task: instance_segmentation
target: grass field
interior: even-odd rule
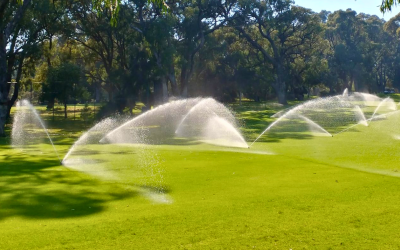
[[[0,140],[0,249],[396,249],[400,248],[399,228],[400,224],[400,153],[398,149],[400,145],[400,114],[396,113],[386,119],[374,121],[368,127],[358,126],[334,137],[314,137],[307,135],[266,137],[249,149],[225,148],[203,144],[169,145],[159,145],[141,149],[124,146],[115,146],[102,153],[101,148],[91,148],[99,161],[91,167],[108,165],[117,178],[104,178],[98,175],[75,171],[60,165],[49,145],[36,145],[23,152],[10,147],[8,138]],[[270,103],[262,104],[248,102],[241,106],[233,105],[238,117],[244,121],[243,132],[250,143],[275,119],[269,117],[282,108]],[[43,113],[60,154],[64,155],[72,143],[90,126],[87,122],[57,119],[53,122],[49,114]],[[156,172],[149,175],[146,169],[128,168],[141,161],[150,162]]]

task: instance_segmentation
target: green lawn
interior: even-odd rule
[[[84,164],[81,172],[61,166],[49,145],[36,145],[23,152],[10,148],[8,139],[0,139],[0,249],[260,249],[400,249],[399,227],[400,223],[400,165],[399,161],[400,131],[400,114],[395,114],[386,119],[371,122],[369,127],[358,126],[333,137],[315,137],[301,133],[294,137],[286,134],[265,138],[248,149],[225,148],[203,144],[169,145],[159,145],[144,148],[120,145],[104,147],[96,146],[89,148],[96,161]],[[269,117],[282,108],[271,103],[259,104],[248,102],[242,106],[232,105],[244,125],[243,132],[250,143],[275,119]],[[65,154],[70,146],[88,125],[85,121],[51,122],[51,117],[47,117],[54,138],[61,155]]]

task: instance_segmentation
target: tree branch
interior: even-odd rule
[[[247,34],[242,27],[238,26],[236,26],[235,29],[239,31],[246,39],[250,44],[262,53],[265,59],[274,65],[276,65],[276,62],[271,55],[269,55],[267,51],[259,44],[250,37],[251,36]]]
[[[18,8],[17,12],[16,13],[12,19],[8,24],[5,29],[4,33],[5,39],[8,39],[15,28],[17,24],[20,20],[25,12],[29,6],[31,2],[31,0],[24,0],[22,6]]]

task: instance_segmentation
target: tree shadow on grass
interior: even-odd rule
[[[43,157],[34,157],[25,155],[21,153],[15,153],[11,149],[7,155],[0,155],[0,220],[15,216],[19,216],[36,219],[68,218],[73,217],[87,216],[103,211],[106,203],[131,197],[136,196],[138,192],[126,191],[116,185],[109,184],[104,185],[104,183],[77,172],[74,172],[59,166],[59,162],[51,158]],[[0,150],[4,150],[5,146],[0,146]]]

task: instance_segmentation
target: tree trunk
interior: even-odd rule
[[[180,93],[178,93],[178,88],[176,79],[175,74],[175,70],[174,65],[171,64],[170,66],[170,70],[168,74],[168,78],[171,84],[171,87],[172,93],[175,97],[176,96]]]
[[[5,125],[7,113],[8,95],[7,89],[8,89],[7,85],[7,81],[6,77],[7,73],[7,68],[6,47],[6,43],[3,32],[0,32],[0,136],[5,136]]]
[[[67,119],[67,103],[65,100],[64,105],[64,118]]]
[[[96,86],[95,91],[95,102],[98,103],[100,102],[100,98],[101,92],[99,91],[101,91],[99,87],[100,86]]]
[[[49,54],[47,56],[47,62],[49,69],[52,65],[51,62],[51,58],[52,42],[52,35],[50,35],[49,42]]]
[[[384,71],[383,74],[383,92],[386,88],[387,81],[386,78],[386,71]]]
[[[154,84],[154,105],[157,106],[162,104],[168,101],[168,92],[166,78],[163,76],[162,75]]]
[[[286,93],[286,89],[285,82],[277,82],[273,84],[272,85],[276,93],[278,98],[278,102],[281,104],[286,105],[287,103]]]
[[[10,115],[12,107],[17,99],[18,97],[20,85],[20,83],[18,80],[14,87],[13,95],[9,102],[8,101],[7,112],[7,120],[10,119]]]
[[[287,104],[286,91],[286,84],[284,80],[285,77],[283,68],[281,67],[283,66],[278,66],[276,70],[277,73],[275,81],[272,85],[277,95],[279,103],[285,105]]]
[[[348,85],[349,87],[348,88],[348,92],[352,92],[353,88],[353,83],[355,82],[351,81],[350,81]]]
[[[150,107],[155,104],[154,103],[153,104],[154,98],[152,102],[150,99],[151,94],[150,85],[148,81],[146,81],[146,105],[148,110],[152,108]]]
[[[7,73],[6,77],[7,85],[7,93],[9,93],[11,88],[12,77],[13,69],[15,62],[15,54],[13,54],[9,56],[7,60]]]
[[[181,74],[181,96],[186,98],[187,96],[188,98],[188,85],[189,71],[187,65],[182,65]]]
[[[18,97],[20,85],[20,80],[22,75],[22,71],[24,58],[23,55],[21,59],[20,57],[20,61],[18,67],[17,75],[16,79],[16,83],[14,87],[13,95],[8,103],[7,115],[7,119],[11,118],[10,117],[10,115],[11,109]]]
[[[287,104],[286,94],[285,91],[279,90],[277,94],[278,96],[278,103],[285,105]]]
[[[109,97],[109,101],[108,99],[109,103],[112,103],[114,100],[113,96],[113,92],[112,89],[111,89],[107,90],[107,92]]]
[[[4,100],[2,100],[3,103],[0,104],[0,137],[4,137],[5,135],[5,125],[7,110],[7,104],[5,104],[4,105]]]
[[[188,96],[188,89],[187,84],[186,82],[184,86],[182,86],[181,91],[181,96],[185,98],[189,97]]]
[[[168,90],[167,81],[165,77],[163,77],[162,80],[162,91],[163,89],[162,95],[162,99],[163,103],[169,102],[168,101]]]
[[[7,24],[0,32],[0,136],[5,136],[5,125],[7,113],[8,103],[8,85],[6,77],[7,73],[7,58],[6,51],[7,41],[10,37],[10,36],[14,31],[17,24],[20,21],[26,10],[30,5],[32,0],[24,0],[22,6],[20,6],[14,14],[12,18]],[[2,15],[4,14],[4,9],[1,9]]]

